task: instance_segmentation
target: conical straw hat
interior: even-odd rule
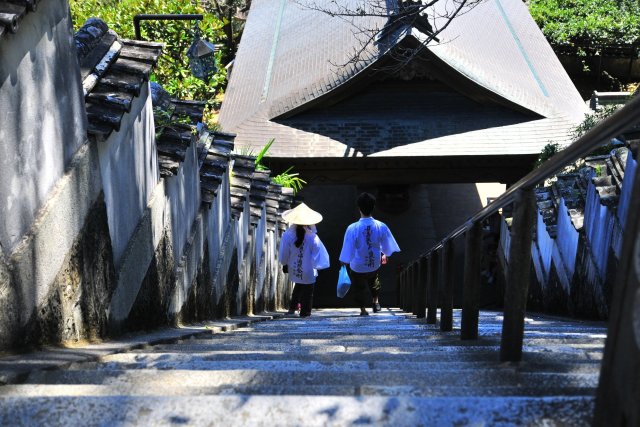
[[[304,225],[313,225],[321,222],[323,218],[321,214],[313,210],[303,203],[292,209],[286,211],[282,213],[283,220],[291,224]]]

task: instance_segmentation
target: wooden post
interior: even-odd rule
[[[439,265],[438,260],[439,256],[438,251],[433,251],[428,259],[428,266],[427,309],[427,324],[436,324],[437,320],[438,296],[438,273]]]
[[[412,302],[413,287],[412,278],[412,264],[409,264],[407,268],[407,293],[406,310],[404,311],[411,312],[413,311]]]
[[[640,426],[640,252],[640,181],[640,168],[638,168],[635,175],[631,200],[627,214],[620,262],[617,270],[608,326],[608,331],[597,393],[593,426]]]
[[[419,269],[419,263],[417,259],[412,265],[412,287],[413,291],[412,296],[412,313],[418,317],[419,311],[420,292]]]
[[[427,279],[427,267],[428,263],[426,257],[421,257],[418,262],[418,284],[419,288],[418,303],[418,309],[417,318],[426,318]]]
[[[448,240],[444,243],[442,257],[442,275],[441,279],[442,291],[441,314],[440,330],[444,332],[453,330],[453,298],[454,276],[453,253],[453,240]]]
[[[403,277],[404,289],[404,294],[403,299],[404,297],[403,311],[406,311],[405,312],[409,310],[410,292],[410,287],[408,278],[409,274],[409,266],[406,267],[404,271]]]
[[[479,302],[478,302],[481,274],[482,238],[482,227],[480,221],[472,224],[471,228],[465,233],[465,250],[464,273],[463,296],[463,302],[461,324],[461,339],[465,340],[478,339]]]
[[[404,305],[406,300],[405,295],[405,285],[406,287],[405,278],[405,269],[403,268],[404,269],[399,272],[399,300],[400,298],[399,307],[404,311],[405,307]]]
[[[409,310],[412,314],[416,314],[416,292],[418,289],[416,285],[416,264],[414,261],[411,265],[410,273],[411,277],[411,298],[409,301]]]
[[[505,293],[504,313],[501,342],[500,361],[520,361],[522,356],[522,349],[524,333],[524,322],[526,310],[526,303],[530,279],[531,257],[531,243],[536,211],[534,189],[521,189],[515,192],[514,213],[511,231],[511,244],[508,262],[508,269]]]

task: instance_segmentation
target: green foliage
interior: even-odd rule
[[[286,171],[277,175],[272,178],[272,182],[284,186],[282,187],[292,188],[295,194],[300,190],[301,190],[306,181],[300,178],[298,173],[290,173],[293,167],[289,167]]]
[[[549,142],[544,146],[535,163],[534,167],[537,168],[539,167],[550,158],[561,150],[560,145],[557,143]]]
[[[178,99],[212,101],[217,91],[223,89],[226,79],[226,70],[221,65],[217,74],[207,84],[191,75],[186,52],[193,41],[195,21],[140,21],[142,39],[159,42],[166,44],[151,79],[161,84],[172,96]],[[70,6],[75,29],[79,29],[88,18],[97,17],[103,20],[121,37],[135,39],[133,20],[134,15],[142,13],[165,14],[181,14],[204,13],[204,9],[196,1],[172,0],[70,0]],[[218,44],[225,36],[222,30],[223,22],[210,14],[204,14],[204,18],[200,23],[201,37]],[[223,53],[219,50],[216,53],[218,61]]]
[[[276,184],[282,185],[283,187],[292,188],[295,194],[302,189],[306,181],[299,177],[299,173],[292,173],[293,165],[285,171],[275,176],[271,176],[271,181]],[[275,141],[272,137],[258,153],[255,160],[256,170],[269,170],[263,163],[267,156],[268,151]],[[242,147],[240,150],[240,154],[244,155],[253,156],[253,149],[250,147]]]
[[[256,169],[259,170],[267,170],[268,168],[262,164],[262,161],[268,151],[273,143],[274,143],[275,139],[272,138],[272,139],[268,141],[266,145],[262,148],[256,157],[255,161]]]
[[[609,105],[601,108],[593,112],[585,114],[584,120],[572,130],[572,139],[575,140],[581,137],[594,127],[601,121],[611,115],[621,107],[621,105]]]
[[[596,176],[601,177],[603,173],[602,166],[603,165],[596,165],[594,168]]]
[[[187,116],[176,116],[173,111],[168,111],[157,107],[153,107],[155,127],[155,135],[157,139],[161,136],[165,129],[173,129],[178,131],[178,127],[188,126],[191,130],[192,135],[197,133],[197,127],[192,123],[192,119]]]
[[[630,44],[640,42],[640,3],[636,0],[529,0],[529,9],[533,17],[551,44],[570,46],[585,44],[605,45],[616,44]]]
[[[571,133],[572,140],[575,141],[588,132],[600,122],[611,115],[621,107],[621,105],[608,105],[586,114],[584,120],[573,129]],[[563,149],[558,143],[550,142],[544,146],[535,163],[534,168],[540,167],[544,162]],[[588,154],[588,156],[595,156],[608,154],[613,149],[620,145],[610,142],[600,147]],[[579,162],[568,168],[574,170],[578,168],[581,162]]]

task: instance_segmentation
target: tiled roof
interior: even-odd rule
[[[184,162],[186,151],[190,145],[193,137],[196,133],[203,144],[208,145],[199,151],[206,152],[211,141],[205,141],[210,135],[197,123],[201,122],[205,103],[193,101],[183,101],[171,99],[168,103],[166,111],[169,117],[163,118],[156,117],[156,131],[159,132],[156,141],[161,177],[174,176],[178,170],[180,163]],[[154,107],[157,102],[154,98]]]
[[[232,154],[233,164],[230,193],[231,193],[231,211],[233,216],[238,217],[244,209],[244,203],[249,196],[252,184],[253,175],[255,171],[255,157],[237,154]]]
[[[536,189],[536,195],[538,208],[543,218],[547,231],[552,238],[556,237],[556,233],[560,200],[563,199],[575,228],[580,231],[583,227],[584,219],[585,202],[589,181],[593,183],[599,195],[601,204],[605,206],[617,206],[622,187],[627,158],[631,153],[626,146],[612,150],[608,155],[594,156],[585,158],[585,167],[574,173],[567,173],[558,175],[555,181],[548,185]],[[594,170],[600,170],[600,176],[594,176]]]
[[[298,157],[414,156],[538,154],[549,141],[568,142],[568,132],[574,125],[572,121],[563,117],[546,118],[528,115],[497,105],[482,105],[456,92],[448,91],[433,92],[428,83],[423,84],[408,82],[400,83],[387,82],[372,85],[358,95],[332,106],[319,107],[286,119],[269,121],[252,118],[238,127],[236,144],[240,146],[263,147],[267,138],[276,138],[270,150],[270,156],[291,158]]]
[[[425,52],[431,76],[412,79],[421,95],[419,100],[409,89],[397,95],[385,91],[385,81],[407,79],[405,71],[376,72],[378,61],[392,61],[389,47],[422,41],[425,35],[418,30],[392,32],[385,40],[389,43],[377,51],[369,51],[363,61],[340,68],[335,65],[345,63],[360,45],[350,22],[288,2],[255,0],[251,9],[220,115],[220,123],[224,129],[237,133],[236,145],[260,147],[270,138],[277,139],[269,154],[275,157],[342,157],[356,153],[374,156],[485,154],[535,154],[549,141],[564,142],[570,129],[584,117],[586,106],[544,37],[521,2],[489,0],[455,19],[439,36],[441,43],[429,45]],[[421,90],[424,80],[444,84],[453,89],[445,94],[450,100],[445,99],[439,89]],[[384,23],[366,18],[362,28],[382,27]],[[350,107],[368,106],[357,118]],[[407,121],[400,118],[407,113],[414,116]],[[411,95],[410,106],[402,97]],[[367,129],[369,134],[358,133],[356,129]],[[327,0],[317,4],[332,4]]]
[[[119,130],[123,114],[130,111],[133,98],[139,95],[143,84],[148,81],[150,74],[162,50],[162,44],[149,42],[121,39],[100,19],[90,18],[74,36],[75,43],[79,59],[89,125],[89,132],[93,134],[109,135],[113,130]]]
[[[278,185],[279,184],[270,183],[268,187],[268,192],[266,196],[267,221],[269,226],[274,227],[280,213],[279,210],[279,202],[282,195],[282,186]]]
[[[27,13],[34,12],[37,10],[37,5],[41,0],[18,0],[4,1],[0,0],[0,39],[6,34],[18,32],[22,20]]]
[[[583,120],[587,107],[548,42],[529,13],[526,3],[520,1],[498,0],[489,0],[481,2],[469,12],[454,19],[440,36],[443,43],[430,45],[429,50],[456,70],[483,87],[521,106],[546,117],[565,116],[577,121]]]
[[[262,209],[265,205],[269,189],[270,177],[270,170],[255,170],[252,177],[252,183],[249,196],[250,196],[251,219],[251,223],[255,225],[259,221],[262,216]]]
[[[224,175],[229,167],[230,154],[233,149],[233,135],[220,134],[213,132],[213,139],[211,145],[208,149],[203,163],[200,170],[200,179],[202,200],[204,204],[211,204],[216,196]]]

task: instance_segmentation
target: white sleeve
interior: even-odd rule
[[[387,256],[389,256],[395,252],[400,252],[400,249],[394,237],[386,224],[383,224],[382,230],[381,243],[381,249],[383,253]]]
[[[285,232],[282,236],[281,238],[279,252],[279,257],[278,255],[279,260],[282,265],[286,265],[288,262],[290,255],[290,246],[288,241],[289,237],[287,232]]]
[[[354,258],[355,252],[354,240],[351,236],[353,229],[350,225],[345,233],[342,250],[340,255],[339,260],[344,263],[350,263],[353,258]]]
[[[325,247],[321,241],[316,235],[314,239],[313,256],[313,265],[315,269],[319,270],[328,268],[330,265],[330,261],[328,253]]]

